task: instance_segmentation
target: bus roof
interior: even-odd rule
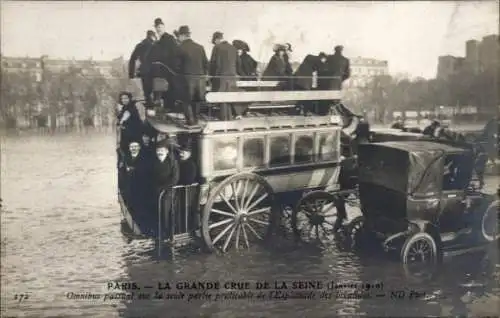
[[[261,131],[270,130],[301,128],[326,127],[340,127],[340,118],[337,116],[274,116],[252,117],[246,117],[236,120],[227,121],[213,120],[200,120],[199,127],[193,128],[186,128],[179,119],[172,115],[167,115],[165,119],[152,117],[148,117],[147,120],[156,131],[167,134],[190,133],[199,133],[208,134],[228,132]]]

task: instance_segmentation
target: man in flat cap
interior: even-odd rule
[[[154,164],[153,170],[154,176],[154,183],[156,190],[156,202],[159,202],[159,197],[162,192],[164,192],[161,203],[161,207],[163,210],[164,224],[167,229],[170,229],[172,225],[169,217],[174,198],[173,186],[177,185],[179,178],[179,171],[178,162],[170,150],[170,144],[167,138],[157,143],[156,149],[157,159]]]
[[[150,72],[150,65],[147,61],[148,56],[156,40],[156,36],[153,30],[148,30],[146,34],[146,38],[136,45],[133,51],[129,60],[129,77],[130,79],[138,77],[141,79],[146,108],[152,107],[152,78]],[[139,69],[136,73],[136,62],[139,61]]]
[[[322,83],[325,85],[319,89],[326,89],[341,90],[342,82],[350,77],[350,63],[348,59],[342,55],[343,47],[342,45],[337,45],[334,49],[334,54],[329,56],[327,62],[329,71],[325,75],[331,76],[336,78],[326,80]]]
[[[158,36],[158,41],[156,41],[151,49],[149,62],[152,64],[151,69],[152,77],[163,78],[167,80],[169,85],[168,90],[163,97],[165,107],[173,107],[176,99],[175,93],[176,89],[176,76],[178,71],[179,49],[177,42],[174,36],[165,32],[165,26],[160,17],[154,20],[155,29]]]
[[[215,32],[212,37],[212,42],[214,45],[211,57],[209,71],[209,75],[213,77],[211,81],[212,87],[212,91],[219,92],[229,92],[237,90],[237,70],[238,56],[236,48],[224,40],[222,32]],[[233,116],[232,111],[234,111],[236,117],[240,117],[239,109],[231,109],[234,107],[225,103],[219,106],[221,110],[220,117],[221,120],[231,120]]]
[[[183,77],[182,79],[184,91],[183,106],[188,127],[189,126],[197,124],[200,111],[200,106],[204,98],[206,91],[206,80],[208,73],[208,60],[203,46],[195,42],[191,39],[191,35],[189,27],[185,25],[179,28],[178,32],[180,43],[180,73]]]

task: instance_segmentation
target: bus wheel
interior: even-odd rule
[[[337,213],[334,201],[334,196],[327,192],[321,191],[315,191],[307,194],[299,201],[292,214],[292,229],[296,239],[306,242],[314,241],[320,243],[333,240],[335,231],[334,232],[335,223],[337,219]]]
[[[210,251],[219,251],[224,253],[231,249],[249,248],[254,243],[265,240],[272,231],[275,223],[273,190],[263,178],[257,175],[249,173],[242,173],[227,178],[214,188],[209,197],[203,211],[202,233],[205,244]]]

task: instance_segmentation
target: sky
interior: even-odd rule
[[[461,56],[465,55],[465,40],[479,39],[489,34],[498,34],[499,16],[499,1],[452,1],[344,2],[282,1],[237,2],[225,1],[195,2],[69,1],[46,2],[14,1],[0,1],[1,50],[3,56],[28,56],[37,57],[45,54],[53,58],[66,58],[108,60],[121,56],[128,59],[134,46],[145,37],[146,30],[153,29],[153,20],[158,17],[162,18],[169,33],[183,24],[190,27],[193,39],[204,46],[209,55],[212,48],[210,41],[213,32],[222,31],[227,40],[241,39],[250,44],[250,54],[259,61],[267,62],[272,54],[272,45],[277,42],[287,42],[292,44],[293,50],[292,60],[300,62],[306,54],[317,54],[322,51],[330,53],[337,44],[344,44],[344,56],[351,57],[359,56],[387,60],[391,74],[403,73],[415,77],[433,78],[436,73],[438,56],[447,54]]]

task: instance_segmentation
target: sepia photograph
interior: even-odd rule
[[[20,1],[0,2],[0,149],[1,317],[94,317],[155,318],[208,317],[500,317],[500,263],[499,259],[500,157],[500,80],[499,1]]]

